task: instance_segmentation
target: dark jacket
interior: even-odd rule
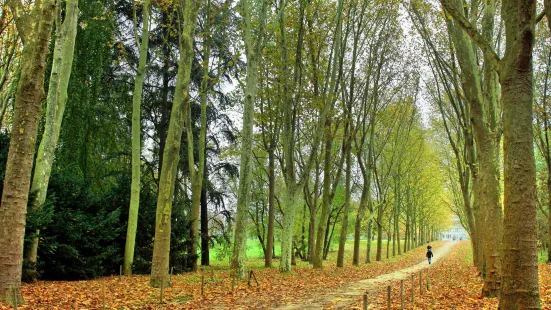
[[[433,257],[433,255],[432,251],[429,250],[426,255],[427,258],[429,258]]]

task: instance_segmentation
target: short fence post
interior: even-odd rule
[[[414,276],[413,273],[411,277],[412,282],[411,289],[412,287],[411,291],[412,297],[412,303],[414,303],[414,292],[415,288],[414,283]]]
[[[401,306],[401,310],[405,309],[404,308],[404,281],[402,278],[400,285],[400,290]]]
[[[169,282],[172,283],[172,279],[173,271],[174,267],[171,267],[170,271]]]
[[[363,299],[363,310],[367,310],[368,308],[368,295],[365,293],[364,292]]]
[[[388,307],[388,310],[391,310],[391,286],[387,286],[387,295],[388,305],[387,303]]]
[[[423,293],[423,286],[422,275],[422,271],[421,269],[419,273],[420,275],[420,280],[419,278],[420,288],[420,295],[424,294]]]
[[[427,291],[430,290],[430,284],[428,270],[426,272],[425,278],[426,276],[426,285]]]
[[[122,281],[122,265],[120,265],[120,269],[119,280]]]
[[[204,294],[204,276],[202,273],[201,278],[201,296],[205,295]]]

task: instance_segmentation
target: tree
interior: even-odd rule
[[[67,100],[67,90],[72,67],[76,33],[77,33],[78,9],[78,0],[71,0],[66,3],[65,19],[61,22],[61,6],[57,7],[58,12],[55,20],[56,26],[55,44],[52,68],[49,84],[47,99],[45,126],[44,132],[38,149],[33,178],[30,192],[34,194],[31,204],[31,208],[36,211],[41,208],[46,200],[47,190],[53,162],[55,150],[61,129],[61,125]],[[37,229],[32,244],[28,246],[25,252],[25,257],[32,265],[32,269],[36,268],[39,231]]]
[[[136,9],[134,4],[134,18],[135,38],[139,51],[139,61],[136,78],[134,85],[132,120],[132,179],[130,203],[127,233],[123,267],[125,275],[131,275],[134,256],[135,241],[138,218],[140,191],[141,159],[141,105],[144,81],[146,74],[146,63],[148,54],[149,36],[149,22],[150,0],[144,0],[142,10],[143,18],[143,26],[141,38],[141,44],[138,38],[137,31],[138,26],[135,19]]]
[[[506,38],[504,56],[500,60],[488,39],[480,34],[475,26],[446,1],[442,2],[456,22],[462,27],[476,44],[481,48],[493,67],[499,71],[499,79],[501,86],[501,101],[503,112],[504,186],[504,214],[502,275],[500,299],[500,309],[533,308],[540,308],[537,258],[536,195],[535,162],[534,158],[532,120],[533,116],[533,72],[532,53],[535,35],[536,1],[506,0],[502,2],[502,17],[504,21]]]
[[[252,33],[251,16],[253,8],[249,0],[242,0],[241,3],[243,11],[244,28],[243,35],[247,60],[247,75],[246,80],[243,116],[242,144],[241,148],[239,181],[236,222],[235,226],[234,245],[231,264],[231,269],[234,277],[241,279],[245,276],[245,263],[247,232],[247,211],[250,198],[250,192],[252,176],[252,145],[253,139],[254,105],[257,90],[258,76],[258,67],[261,56],[261,52],[263,41],[264,26],[266,22],[267,6],[267,1],[263,0],[260,5],[259,26],[256,42],[253,42]]]
[[[168,276],[170,244],[172,205],[173,200],[181,140],[183,126],[186,122],[190,98],[189,90],[192,60],[193,56],[193,35],[196,23],[200,1],[182,1],[183,17],[183,24],[180,35],[180,55],[174,100],[170,120],[163,157],[163,162],[159,184],[159,193],[157,204],[155,235],[150,285],[154,287],[166,287],[170,285]],[[190,131],[191,127],[186,129]]]
[[[37,132],[43,94],[44,75],[50,35],[55,13],[55,2],[51,0],[36,1],[30,8],[24,7],[22,3],[16,0],[12,0],[8,2],[16,22],[17,29],[23,41],[23,47],[20,77],[14,107],[13,125],[0,208],[0,246],[5,254],[0,257],[0,301],[15,304],[19,301],[23,301],[21,293],[21,279],[23,246],[26,212]]]

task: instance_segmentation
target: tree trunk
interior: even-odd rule
[[[386,253],[386,259],[389,259],[390,255],[390,245],[392,241],[392,222],[392,218],[390,215],[389,219],[389,223],[387,232],[387,236]]]
[[[347,144],[343,156],[346,156],[346,164],[347,166],[345,176],[345,195],[344,210],[343,217],[341,225],[341,230],[339,240],[339,244],[337,262],[337,267],[344,267],[344,256],[345,246],[347,238],[348,228],[348,216],[350,207],[351,191],[351,173],[352,169],[351,156],[351,148],[349,142],[342,142]],[[348,126],[345,130],[345,139],[349,139],[348,134],[350,127]]]
[[[185,102],[190,100],[189,89],[193,52],[192,35],[195,29],[200,1],[185,1],[183,7],[184,21],[180,41],[180,57],[174,98],[163,158],[162,170],[159,182],[159,193],[157,202],[155,236],[150,283],[152,287],[166,287],[170,285],[168,276],[170,247],[171,224],[172,206],[178,165],[182,134],[185,121],[185,116],[184,112]]]
[[[254,105],[257,89],[258,66],[261,55],[261,44],[263,41],[263,31],[266,19],[267,6],[266,1],[262,1],[262,7],[259,20],[260,20],[259,35],[255,44],[253,44],[251,19],[251,15],[253,11],[251,0],[242,0],[244,27],[243,33],[247,60],[247,71],[243,112],[243,123],[239,181],[237,208],[236,223],[234,242],[234,246],[231,264],[231,270],[234,276],[241,280],[245,275],[245,262],[247,231],[247,210],[249,206],[250,191],[252,178],[252,149],[254,114]]]
[[[285,215],[283,221],[283,227],[281,245],[281,251],[280,266],[279,268],[281,272],[290,272],[291,268],[292,251],[293,251],[292,245],[292,241],[294,229],[295,217],[295,210],[297,206],[297,194],[298,190],[296,184],[290,184],[286,192],[285,203],[286,208]]]
[[[208,219],[208,212],[207,189],[206,187],[208,179],[208,171],[206,165],[206,153],[205,155],[205,172],[203,178],[203,183],[201,191],[201,197],[200,201],[201,207],[201,213],[200,211],[201,221],[201,266],[210,266],[209,232]]]
[[[376,261],[381,261],[382,259],[382,248],[383,228],[382,224],[383,216],[383,205],[379,203],[378,210],[378,214],[376,222],[377,228],[377,246]]]
[[[38,149],[31,188],[34,198],[31,202],[31,208],[38,211],[43,205],[46,199],[48,185],[56,147],[60,132],[61,125],[67,100],[67,90],[73,62],[75,39],[77,31],[78,9],[78,0],[67,1],[65,19],[62,24],[57,26],[55,45],[53,59],[52,70],[50,78],[48,91],[44,133]],[[37,230],[32,242],[26,250],[25,257],[31,264],[32,271],[32,275],[36,276],[36,268],[39,230]]]
[[[367,235],[367,243],[366,256],[365,263],[371,263],[371,253],[372,235],[372,225],[373,221],[372,217],[370,217],[368,222]]]
[[[131,275],[134,256],[135,240],[138,221],[138,215],[140,196],[141,138],[140,140],[141,130],[141,105],[144,81],[146,74],[146,65],[148,49],[149,35],[149,18],[150,0],[145,0],[143,4],[143,29],[142,33],[141,44],[138,44],[139,48],[139,63],[134,87],[133,100],[132,125],[132,170],[131,193],[128,223],[124,259],[124,275]],[[138,25],[133,25],[137,29]]]
[[[268,222],[267,245],[267,249],[265,257],[265,267],[272,267],[273,252],[274,242],[274,233],[275,211],[275,158],[274,149],[270,148],[268,151],[268,175],[269,186],[268,207]]]
[[[503,0],[502,14],[505,22],[506,38],[506,51],[502,63],[500,75],[503,113],[504,157],[504,226],[503,244],[504,248],[501,291],[499,309],[537,309],[541,308],[540,301],[538,275],[536,203],[536,186],[532,120],[533,120],[533,72],[532,53],[535,35],[535,15],[536,1],[532,0]]]
[[[462,83],[465,95],[469,102],[479,164],[480,186],[480,205],[484,231],[484,254],[486,266],[486,274],[483,292],[483,296],[498,297],[500,288],[500,272],[501,268],[500,245],[502,233],[502,223],[503,219],[500,201],[500,191],[498,161],[499,147],[499,140],[497,139],[496,116],[492,115],[495,111],[494,107],[497,103],[497,87],[496,78],[490,56],[487,52],[484,53],[485,65],[484,80],[485,92],[483,92],[480,80],[481,73],[478,67],[474,46],[460,25],[455,25],[453,35],[457,53],[457,57],[463,76]],[[495,1],[486,1],[483,30],[486,39],[491,45],[493,42],[493,24],[495,8]],[[454,4],[458,15],[463,11],[463,4],[462,0],[457,0]]]
[[[157,175],[160,178],[162,167],[163,156],[166,143],[166,139],[168,127],[169,113],[168,104],[169,106],[169,91],[170,93],[169,84],[171,75],[169,71],[171,67],[170,61],[171,57],[171,50],[169,46],[170,31],[168,28],[170,23],[169,12],[163,11],[161,19],[163,27],[162,30],[163,41],[165,42],[162,49],[162,58],[163,62],[162,75],[162,100],[160,121],[158,125],[159,145],[159,151],[158,155],[159,159]]]
[[[323,260],[324,238],[326,234],[326,230],[328,226],[324,224],[327,222],[331,211],[330,198],[331,176],[330,178],[332,159],[332,144],[333,140],[331,132],[332,120],[328,118],[325,125],[325,150],[324,165],[323,169],[324,173],[323,182],[322,209],[318,228],[315,248],[313,262],[313,268],[323,268]]]
[[[360,243],[361,233],[361,226],[363,218],[365,214],[365,211],[367,207],[367,201],[368,189],[366,185],[364,179],[364,184],[362,188],[362,192],[360,200],[360,204],[359,206],[355,224],[354,237],[354,246],[353,261],[353,265],[358,266],[359,264]],[[371,240],[367,240],[368,244]]]
[[[29,14],[23,13],[22,3],[18,1],[8,1],[16,20],[17,29],[24,43],[21,61],[21,69],[17,93],[14,106],[13,126],[5,172],[4,184],[0,209],[0,248],[3,252],[0,256],[0,301],[9,304],[15,304],[13,299],[16,295],[18,301],[23,301],[21,293],[21,277],[26,215],[32,167],[38,126],[44,93],[43,89],[45,68],[51,29],[54,18],[55,6],[54,1],[44,0],[35,4]]]

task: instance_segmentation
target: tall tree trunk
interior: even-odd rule
[[[481,73],[478,67],[475,49],[472,42],[459,24],[454,26],[453,37],[456,46],[457,56],[463,75],[462,83],[465,95],[469,102],[479,163],[480,185],[480,205],[484,231],[484,255],[486,267],[486,274],[483,292],[483,296],[495,297],[499,295],[501,277],[500,273],[501,267],[500,246],[503,216],[500,201],[500,191],[498,161],[499,147],[499,140],[497,136],[496,119],[494,107],[497,103],[497,84],[495,67],[492,63],[491,56],[488,52],[484,52],[485,65],[484,80],[485,92],[483,92],[480,80]],[[493,45],[493,23],[495,12],[495,1],[486,1],[483,28],[483,34],[488,43]],[[455,7],[446,7],[451,11],[461,15],[464,3],[460,0],[454,2]]]
[[[161,18],[163,27],[162,30],[164,43],[162,49],[162,57],[163,61],[162,74],[162,93],[161,114],[160,121],[158,125],[159,145],[159,161],[157,174],[159,179],[162,171],[163,156],[166,143],[166,139],[168,127],[169,115],[169,98],[170,66],[171,50],[168,43],[171,35],[168,28],[170,23],[169,12],[163,11]]]
[[[540,302],[538,276],[536,203],[536,186],[532,123],[533,117],[533,72],[532,53],[535,35],[535,18],[536,0],[503,0],[502,15],[505,22],[506,42],[506,52],[502,60],[500,76],[502,94],[501,99],[503,109],[504,161],[504,227],[503,244],[504,248],[501,291],[499,309],[537,309],[541,307]]]
[[[58,17],[55,45],[52,68],[48,91],[44,133],[38,149],[31,188],[31,193],[35,193],[31,203],[32,210],[39,210],[43,205],[46,199],[48,185],[56,147],[60,132],[61,125],[67,100],[67,90],[73,62],[75,39],[77,31],[78,9],[78,0],[67,1],[65,19],[62,24]],[[25,254],[25,258],[31,263],[33,270],[32,275],[36,275],[35,269],[37,260],[37,254],[39,230],[37,230],[35,235]],[[62,10],[58,6],[57,10]]]
[[[268,208],[268,222],[267,245],[267,249],[265,257],[265,267],[272,267],[272,260],[274,255],[273,251],[274,245],[274,234],[275,212],[275,151],[272,147],[268,151],[268,177],[269,185]]]
[[[362,192],[360,200],[360,204],[359,206],[355,224],[354,237],[354,246],[353,261],[353,265],[358,266],[359,264],[360,243],[361,233],[361,226],[363,218],[365,214],[365,211],[367,207],[367,196],[369,191],[364,178],[364,184],[362,188]],[[367,240],[368,244],[371,240]]]
[[[48,45],[55,12],[55,2],[50,0],[35,2],[29,14],[25,12],[20,1],[7,1],[15,18],[17,29],[23,41],[23,48],[21,60],[21,69],[14,109],[12,132],[6,166],[0,211],[0,248],[3,252],[0,256],[0,302],[14,304],[14,295],[18,301],[23,301],[21,293],[21,277],[26,215],[31,175],[38,125],[44,93],[44,80],[45,64],[48,53]]]
[[[163,158],[162,170],[159,182],[159,193],[157,202],[155,236],[150,281],[150,285],[154,287],[166,287],[170,285],[168,276],[170,247],[171,224],[172,206],[178,165],[182,134],[185,121],[185,102],[190,100],[189,89],[193,52],[193,34],[195,29],[200,1],[183,1],[183,15],[184,21],[180,39],[180,57],[174,98]]]
[[[308,252],[308,259],[310,263],[313,263],[313,260],[315,244],[316,233],[315,229],[316,219],[318,204],[319,180],[319,162],[316,158],[316,175],[314,185],[313,198],[313,202],[310,206],[309,229]]]
[[[392,216],[389,216],[389,221],[387,233],[387,237],[386,252],[386,259],[389,259],[390,247],[390,245],[392,241]]]
[[[202,65],[203,73],[200,91],[200,105],[201,109],[200,124],[200,130],[198,150],[199,159],[197,169],[195,168],[194,143],[191,100],[184,100],[184,121],[186,129],[188,162],[188,166],[190,171],[191,187],[192,191],[190,224],[191,228],[190,233],[190,240],[191,246],[189,254],[191,258],[191,270],[196,271],[198,270],[197,262],[198,254],[200,213],[202,192],[206,162],[206,144],[207,122],[207,106],[209,85],[211,84],[209,74],[211,35],[210,36],[211,18],[210,0],[207,0],[206,11],[207,13],[205,25],[205,29],[203,32],[203,58]]]
[[[244,27],[243,33],[247,60],[247,71],[243,112],[243,123],[239,182],[235,233],[234,240],[234,246],[231,264],[231,271],[233,275],[239,279],[245,278],[245,262],[247,231],[247,210],[249,206],[250,192],[252,176],[252,147],[254,116],[254,105],[257,89],[258,66],[261,55],[261,50],[263,39],[263,31],[266,20],[267,8],[266,0],[262,0],[262,6],[259,21],[260,22],[259,33],[256,44],[253,44],[251,17],[253,9],[251,0],[242,0]]]
[[[376,222],[377,228],[377,246],[376,261],[381,261],[382,259],[382,248],[383,228],[382,224],[383,216],[383,205],[379,203],[378,209],[378,213]]]
[[[345,246],[347,238],[348,228],[348,216],[350,207],[351,191],[351,175],[352,169],[350,140],[342,143],[346,143],[345,150],[343,156],[346,156],[346,164],[347,166],[345,176],[345,199],[344,206],[343,217],[341,225],[341,230],[339,240],[339,244],[337,262],[337,267],[344,267],[344,256]],[[346,139],[351,139],[348,136],[350,129],[350,125],[346,126],[344,135]],[[351,116],[349,114],[349,120],[351,120]]]
[[[200,200],[201,208],[200,214],[201,218],[200,220],[201,222],[201,266],[210,266],[209,232],[208,219],[208,211],[207,190],[206,186],[208,181],[208,170],[206,164],[206,153],[204,158],[205,164],[205,170],[203,178],[203,183],[201,191],[201,202]]]
[[[141,133],[141,105],[144,82],[146,74],[146,65],[148,49],[149,35],[149,20],[150,0],[145,0],[143,4],[143,28],[141,40],[141,44],[136,39],[139,50],[139,63],[134,87],[133,100],[132,125],[132,171],[131,192],[129,212],[127,232],[124,257],[124,275],[131,275],[134,256],[135,242],[138,219],[138,214],[140,198],[140,193],[141,141],[140,137]],[[137,24],[133,24],[137,30]]]
[[[328,118],[325,126],[325,153],[323,171],[324,171],[323,184],[322,205],[322,209],[318,228],[316,241],[313,262],[313,268],[323,268],[323,260],[324,238],[326,234],[326,229],[329,229],[328,225],[325,225],[329,218],[331,210],[330,199],[331,175],[332,151],[332,144],[333,140],[331,130],[332,122],[331,118]]]
[[[365,263],[370,263],[372,262],[371,257],[371,248],[373,236],[372,233],[373,232],[372,227],[373,219],[371,216],[368,221],[367,236],[367,241],[366,256]]]

